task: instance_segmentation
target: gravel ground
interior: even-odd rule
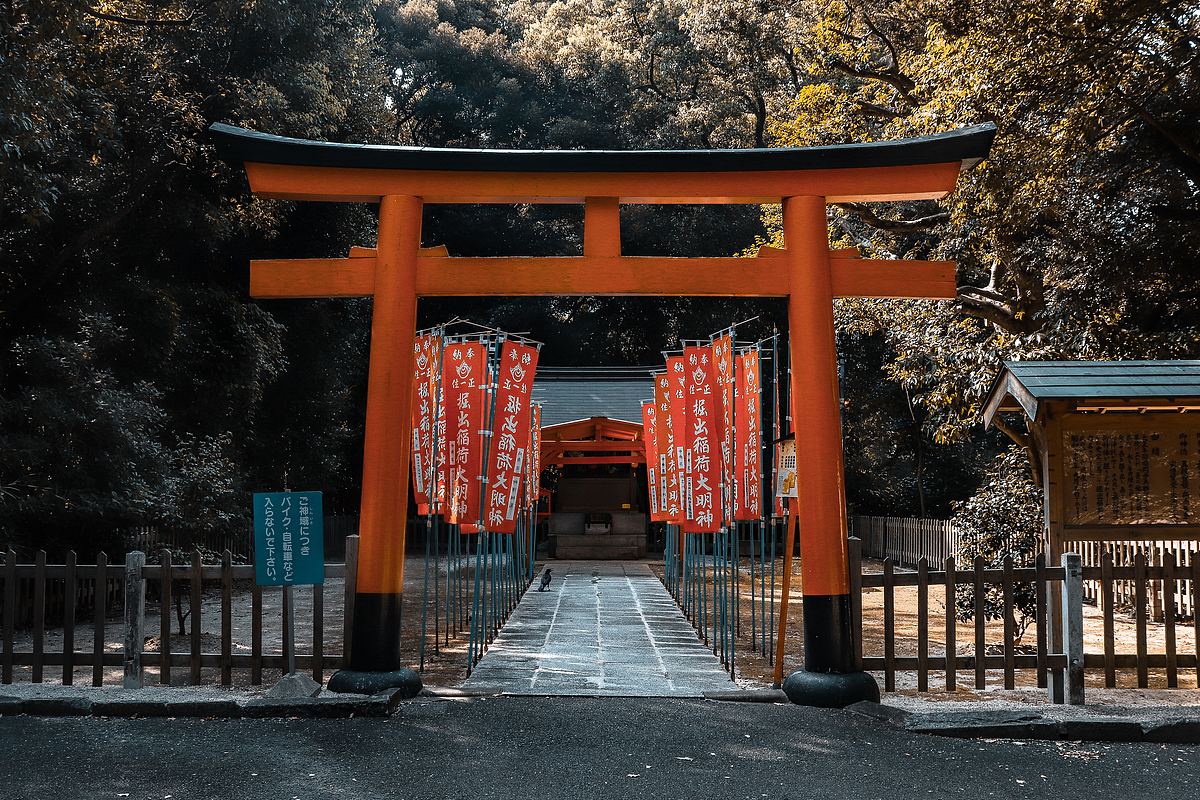
[[[948,695],[884,694],[882,703],[916,713],[937,713],[963,711],[1027,710],[1034,706],[1037,712],[1055,719],[1069,719],[1096,716],[1120,717],[1148,721],[1181,717],[1200,718],[1200,691],[1188,690],[1086,689],[1086,706],[1055,705],[1049,702],[1044,689],[1030,689],[1020,688],[1012,691],[997,690],[993,692],[977,693],[970,698],[958,699],[944,699]]]
[[[81,697],[94,701],[135,701],[158,702],[208,700],[246,700],[261,696],[270,689],[270,685],[259,687],[223,687],[218,685],[176,686],[147,685],[140,689],[125,689],[119,685],[108,685],[97,687],[86,685],[65,686],[55,683],[14,683],[0,686],[0,696],[28,699]]]

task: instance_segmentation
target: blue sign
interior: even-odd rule
[[[322,492],[260,492],[253,495],[255,545],[254,552],[257,585],[276,586],[324,584]]]

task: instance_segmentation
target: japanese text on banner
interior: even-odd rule
[[[451,523],[474,524],[478,521],[483,444],[481,433],[483,429],[486,380],[486,346],[480,342],[459,342],[447,345],[443,365],[443,392],[446,409],[447,437],[446,481],[448,496],[445,517]]]
[[[531,409],[530,401],[538,357],[537,348],[506,340],[502,346],[496,381],[495,407],[488,455],[487,486],[485,497],[484,526],[489,532],[514,533],[521,486],[529,458]]]
[[[414,363],[413,394],[411,410],[412,440],[411,468],[413,479],[414,498],[421,508],[420,513],[428,513],[435,485],[434,465],[437,418],[437,399],[439,372],[437,365],[441,347],[441,337],[433,334],[418,336],[414,341]]]
[[[540,457],[541,445],[541,403],[533,404],[531,432],[530,460],[531,464],[530,473],[530,503],[536,513],[540,492],[540,467],[541,461]]]
[[[667,359],[667,372],[669,381],[668,396],[672,440],[668,455],[670,459],[674,453],[674,494],[670,499],[675,503],[670,522],[681,525],[686,520],[686,509],[685,496],[687,485],[687,454],[690,440],[686,423],[687,377],[683,356],[674,356]]]
[[[687,384],[687,394],[685,408],[688,440],[686,479],[684,498],[686,517],[684,528],[686,533],[704,533],[718,531],[722,526],[723,513],[719,488],[719,455],[720,451],[719,422],[714,396],[716,392],[712,347],[685,346],[684,355]]]
[[[761,391],[759,355],[758,350],[747,350],[737,354],[737,412],[735,416],[735,520],[760,520],[763,510],[762,506]]]
[[[652,521],[662,521],[666,518],[660,507],[660,488],[658,478],[657,433],[657,411],[655,402],[651,400],[642,402],[643,437],[646,459],[647,481],[650,503],[650,517]]]
[[[720,425],[719,472],[723,507],[727,512],[733,509],[733,483],[731,479],[734,469],[733,446],[734,392],[734,364],[732,354],[733,340],[728,333],[717,338],[713,344],[713,359],[716,407]]]

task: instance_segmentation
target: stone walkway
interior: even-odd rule
[[[665,588],[644,563],[549,561],[553,576],[551,588],[542,594],[531,588],[462,688],[498,691],[512,694],[700,697],[704,692],[737,690],[715,656],[702,643]]]

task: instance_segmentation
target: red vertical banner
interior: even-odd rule
[[[686,519],[685,496],[687,476],[687,454],[689,439],[686,421],[687,377],[683,356],[674,356],[667,359],[669,415],[671,422],[672,446],[668,458],[674,458],[675,493],[668,498],[676,503],[670,521],[674,524],[682,525]]]
[[[775,471],[780,461],[780,447],[779,442],[782,436],[781,419],[781,370],[780,366],[781,356],[778,345],[779,335],[777,329],[773,338],[772,354],[773,388],[772,448],[771,457],[773,482],[777,477]],[[784,503],[783,498],[775,493],[772,486],[773,502],[773,517],[780,518],[784,516]]]
[[[688,449],[685,454],[687,463],[684,500],[686,519],[683,527],[686,533],[705,533],[718,531],[722,526],[722,515],[719,485],[720,422],[717,410],[712,346],[688,346],[684,350],[687,390],[685,409],[688,440]]]
[[[725,334],[716,338],[713,343],[713,359],[716,406],[720,423],[719,433],[720,445],[720,460],[718,465],[719,471],[724,525],[731,521],[731,514],[734,504],[733,492],[734,486],[733,476],[734,472],[733,434],[735,410],[734,401],[735,382],[733,352],[733,340],[731,334]]]
[[[428,514],[434,488],[434,455],[436,435],[437,356],[440,346],[440,337],[433,334],[425,334],[414,338],[414,358],[413,397],[411,407],[412,449],[411,462],[414,497],[418,505],[418,514]]]
[[[444,404],[446,408],[446,462],[445,479],[447,490],[447,501],[444,516],[449,523],[474,524],[478,521],[483,446],[481,433],[483,429],[486,394],[487,347],[481,342],[458,342],[446,346],[442,374]]]
[[[655,447],[660,515],[662,521],[676,522],[679,512],[679,496],[674,454],[674,435],[670,399],[670,378],[666,371],[654,374],[656,422],[656,440]]]
[[[531,438],[529,463],[530,467],[530,477],[529,484],[530,503],[536,513],[540,497],[541,429],[541,403],[534,405],[532,411]],[[533,522],[536,524],[536,515]]]
[[[646,462],[647,485],[650,504],[650,517],[652,521],[663,521],[665,517],[662,511],[663,507],[660,496],[660,483],[658,479],[659,470],[658,447],[658,440],[657,409],[655,401],[650,400],[642,402],[643,438]]]
[[[762,395],[759,354],[756,349],[743,351],[736,356],[737,362],[736,374],[737,382],[735,423],[735,519],[743,521],[756,520],[762,518],[762,473],[761,403]]]
[[[447,481],[449,473],[448,460],[446,400],[446,390],[443,371],[440,364],[437,369],[438,377],[435,428],[436,432],[434,482],[432,497],[434,513],[446,515],[447,501]],[[443,339],[439,346],[444,354],[445,343]]]
[[[483,524],[486,530],[501,533],[514,533],[519,506],[521,485],[530,457],[531,431],[531,415],[530,400],[539,351],[534,347],[506,340],[501,347],[495,387],[495,404],[486,471],[487,479]]]

